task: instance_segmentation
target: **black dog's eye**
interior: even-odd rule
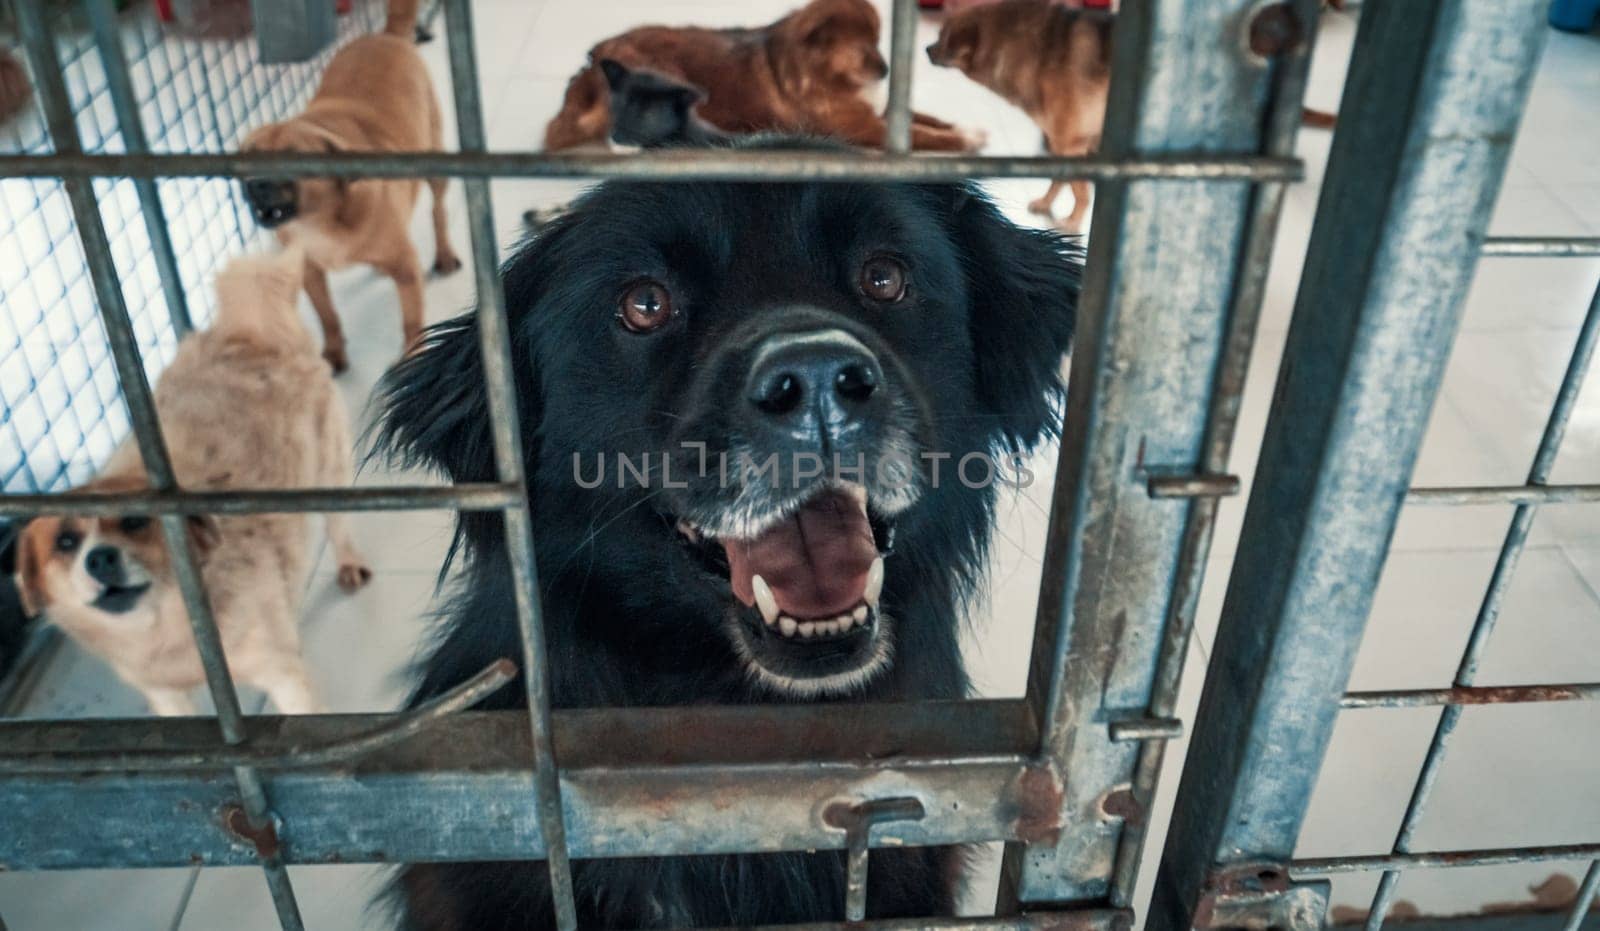
[[[630,285],[620,299],[618,314],[622,322],[629,330],[640,333],[649,332],[659,328],[671,319],[673,312],[670,294],[661,283],[651,280],[643,280]]]
[[[859,286],[863,294],[871,300],[882,303],[894,303],[900,301],[906,293],[908,272],[904,265],[898,260],[888,256],[876,256],[867,260],[862,267],[859,279]]]
[[[76,532],[70,531],[66,531],[59,534],[55,541],[55,547],[59,552],[66,553],[71,553],[77,548],[81,541],[81,537]]]
[[[122,532],[128,534],[135,534],[140,532],[149,526],[150,521],[148,517],[142,516],[129,516],[121,519],[119,525]]]

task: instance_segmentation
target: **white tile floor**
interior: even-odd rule
[[[1600,260],[1495,260],[1482,263],[1417,473],[1421,485],[1521,481],[1600,266]],[[1418,843],[1422,848],[1591,841],[1600,836],[1600,706],[1574,705],[1474,709],[1465,714]],[[377,574],[372,586],[352,597],[338,591],[324,559],[312,575],[306,603],[306,648],[329,705],[339,711],[390,710],[404,692],[404,671],[424,631],[433,581],[450,534],[448,514],[357,516],[353,529]],[[1409,510],[1403,518],[1353,679],[1356,688],[1443,686],[1450,679],[1510,512],[1493,508]],[[479,0],[474,5],[491,146],[536,148],[568,77],[593,41],[645,20],[735,25],[774,18],[788,0],[626,0],[605,10],[571,0]],[[1600,38],[1551,34],[1493,225],[1497,233],[1600,233]],[[261,877],[253,868],[0,875],[0,912],[11,931],[184,929],[250,931],[275,927]],[[1595,506],[1564,506],[1541,515],[1483,667],[1482,683],[1595,680],[1600,669],[1600,526]],[[1387,850],[1436,715],[1426,710],[1354,712],[1341,719],[1302,839],[1301,855]],[[1040,481],[1005,508],[987,605],[966,644],[975,680],[985,695],[1020,695],[1038,581],[1053,451],[1045,451],[1035,469]],[[1328,148],[1327,135],[1307,131],[1300,142],[1312,180],[1290,190],[1233,463],[1246,476],[1254,467]],[[352,371],[340,381],[354,413],[364,421],[367,392],[400,347],[389,283],[357,270],[334,276],[335,297],[350,335]],[[959,75],[918,63],[914,96],[918,108],[989,130],[990,152],[1035,152],[1039,133],[1021,114]],[[1557,869],[1576,874],[1582,865],[1418,873],[1403,880],[1400,895],[1428,911],[1458,911],[1526,897],[1526,888]],[[293,868],[308,926],[319,931],[384,926],[367,907],[382,871],[349,866]],[[140,705],[96,660],[69,650],[27,710],[37,716],[134,714]],[[1246,499],[1225,502],[1180,711],[1193,714]],[[1308,103],[1336,107],[1355,23],[1351,15],[1325,17]],[[522,210],[563,200],[581,184],[498,180],[492,189],[502,251],[515,239]],[[1581,403],[1555,476],[1565,481],[1592,481],[1600,440],[1600,397],[1590,390]],[[428,284],[429,319],[443,319],[471,306],[470,273]],[[1149,853],[1158,854],[1184,745],[1178,742],[1158,801]],[[1018,220],[1039,181],[990,186]],[[1335,901],[1364,908],[1374,877],[1337,882]],[[458,186],[452,189],[453,234],[463,252],[468,242]],[[448,87],[442,40],[423,50],[443,90]],[[973,907],[992,903],[993,873],[974,881]],[[418,211],[413,234],[427,243],[426,213]],[[396,476],[373,470],[362,483],[395,482]],[[1149,893],[1149,863],[1137,902]],[[937,26],[923,22],[924,44]]]

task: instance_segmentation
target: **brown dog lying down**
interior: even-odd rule
[[[424,322],[422,266],[406,230],[420,192],[420,179],[252,178],[244,180],[245,194],[260,225],[276,229],[280,243],[301,245],[306,253],[305,287],[323,328],[325,358],[337,373],[348,366],[342,329],[329,292],[326,272],[356,264],[372,265],[395,281],[400,299],[404,348],[410,349]],[[313,99],[301,115],[254,130],[242,144],[245,152],[406,152],[443,150],[440,108],[423,61],[413,45],[417,0],[391,0],[385,33],[352,40],[332,57]],[[447,178],[427,178],[432,193],[435,248],[434,271],[445,275],[462,265],[449,242],[444,196]]]
[[[1111,40],[1115,16],[1102,10],[1078,9],[1055,0],[1005,0],[966,4],[946,18],[937,41],[926,50],[934,65],[953,67],[1025,111],[1043,131],[1048,151],[1054,155],[1077,156],[1091,153],[1099,146],[1109,84]],[[1089,204],[1090,182],[1079,180],[1069,182],[1074,196],[1073,210],[1060,225],[1068,232],[1081,232]],[[1031,211],[1049,217],[1064,181],[1052,181],[1046,193],[1029,205]],[[1330,112],[1303,110],[1305,125],[1330,129],[1336,120]]]
[[[631,69],[647,69],[703,89],[706,95],[696,111],[706,122],[724,131],[740,133],[768,131],[830,136],[859,146],[882,147],[886,140],[886,124],[866,93],[887,75],[888,67],[878,48],[880,23],[877,11],[867,0],[813,0],[804,7],[765,27],[741,29],[647,26],[605,40],[589,51],[589,63],[569,82],[561,110],[546,127],[544,146],[552,151],[604,141],[609,127],[608,83],[597,63],[610,58]],[[914,114],[913,148],[937,151],[977,151],[986,139],[981,132],[965,130],[924,114]]]
[[[281,257],[236,259],[217,277],[218,307],[213,326],[184,340],[155,389],[156,407],[179,481],[186,489],[325,487],[349,485],[353,479],[351,438],[344,405],[296,310],[304,258],[294,249]],[[42,517],[24,527],[18,544],[18,581],[26,611],[46,617],[111,665],[117,675],[144,694],[152,711],[165,715],[194,713],[190,691],[206,681],[159,524],[148,517],[113,518]],[[320,708],[302,657],[297,625],[301,595],[312,556],[306,514],[254,514],[234,516],[191,515],[188,525],[234,679],[264,690],[282,713],[313,713]],[[123,444],[101,475],[80,491],[129,491],[149,487],[139,451],[131,439]],[[352,543],[342,515],[328,514],[325,527],[338,559],[338,581],[348,592],[365,584],[372,575]]]

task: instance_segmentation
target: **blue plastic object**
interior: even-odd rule
[[[1549,25],[1561,30],[1575,32],[1586,32],[1593,28],[1600,15],[1600,0],[1553,0],[1548,15]]]

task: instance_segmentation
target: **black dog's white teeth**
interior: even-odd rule
[[[884,558],[880,555],[874,561],[869,570],[863,595],[864,603],[875,610],[880,600],[884,580],[885,568]]]
[[[761,613],[766,624],[770,626],[777,622],[779,615],[779,609],[775,598],[768,584],[758,573],[752,576],[752,587],[755,601]]]
[[[698,543],[701,539],[701,532],[697,526],[685,520],[679,520],[676,525],[676,531],[691,543]]]
[[[784,638],[806,640],[839,636],[850,632],[857,627],[864,627],[869,623],[872,613],[867,603],[858,604],[852,611],[830,619],[817,619],[802,621],[786,615],[778,615],[775,620],[767,620],[767,625]]]

